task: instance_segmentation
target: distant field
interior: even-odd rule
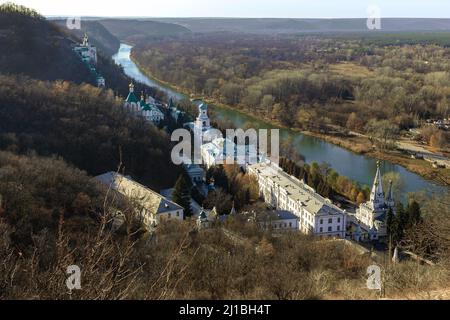
[[[375,72],[363,66],[348,62],[340,62],[342,63],[334,64],[330,65],[330,71],[336,74],[341,75],[348,77],[367,77],[371,76],[375,74]]]

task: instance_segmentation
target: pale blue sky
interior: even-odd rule
[[[381,17],[413,17],[436,18],[450,18],[450,0],[325,0],[136,0],[114,1],[86,0],[12,0],[12,1],[35,9],[45,15],[84,16],[128,16],[169,17],[256,17],[311,18],[344,18],[367,17],[367,8],[371,5],[377,5],[381,11]],[[6,1],[0,0],[0,4]]]

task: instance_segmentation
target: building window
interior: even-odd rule
[[[337,231],[340,231],[340,226],[337,226]]]
[[[331,232],[332,231],[332,227],[328,227],[328,232]]]
[[[341,219],[339,217],[337,221],[339,224],[341,221]]]
[[[177,210],[176,216],[179,217],[180,216],[180,212],[178,211]]]
[[[332,219],[331,217],[328,221],[329,225],[330,224],[332,223]]]
[[[168,216],[169,220],[171,217],[171,213],[169,213]]]
[[[320,224],[323,224],[323,219],[320,219]]]
[[[290,221],[289,223],[289,227],[291,228],[292,227],[292,223]]]
[[[323,233],[321,232],[323,232],[323,228],[321,227],[320,226],[319,232]]]

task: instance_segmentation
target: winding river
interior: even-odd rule
[[[327,142],[321,139],[305,135],[301,133],[288,129],[280,129],[280,137],[283,139],[290,138],[293,142],[295,150],[305,157],[307,164],[314,161],[319,163],[326,162],[341,175],[346,176],[362,185],[372,185],[376,169],[376,159],[363,155],[357,154]],[[132,46],[121,44],[119,51],[113,56],[113,60],[118,64],[122,66],[126,74],[137,81],[151,86],[156,87],[165,92],[168,96],[178,100],[187,97],[180,93],[143,74],[137,66],[130,58]],[[398,172],[402,178],[402,186],[401,191],[403,198],[407,193],[425,190],[430,193],[439,193],[444,192],[448,188],[436,184],[423,178],[416,174],[409,171],[403,167],[387,161],[382,161],[382,172]],[[243,127],[250,122],[254,128],[275,128],[277,127],[250,116],[228,108],[224,108],[216,106],[209,106],[213,111],[212,117],[221,120],[231,121],[236,128]]]

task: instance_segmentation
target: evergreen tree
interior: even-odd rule
[[[192,216],[191,203],[191,191],[190,182],[187,178],[185,174],[182,174],[178,179],[175,185],[172,198],[173,201],[178,204],[184,208],[184,214],[187,218],[188,217]]]
[[[421,222],[421,212],[419,204],[415,201],[412,201],[412,202],[408,204],[407,211],[408,220],[407,223],[406,227],[409,228],[410,228],[417,224]]]
[[[391,236],[393,233],[394,229],[393,229],[395,222],[395,216],[393,212],[392,208],[389,208],[388,213],[387,211],[386,223],[386,227],[388,236]]]
[[[403,239],[405,227],[408,220],[407,216],[407,212],[404,209],[402,203],[398,203],[396,213],[395,219],[393,221],[391,225],[392,237],[394,243],[398,243],[399,242]]]
[[[229,186],[228,177],[222,165],[218,165],[220,166],[214,166],[208,169],[206,176],[207,181],[210,181],[213,177],[216,188],[217,187],[221,188],[227,192],[229,191]]]

